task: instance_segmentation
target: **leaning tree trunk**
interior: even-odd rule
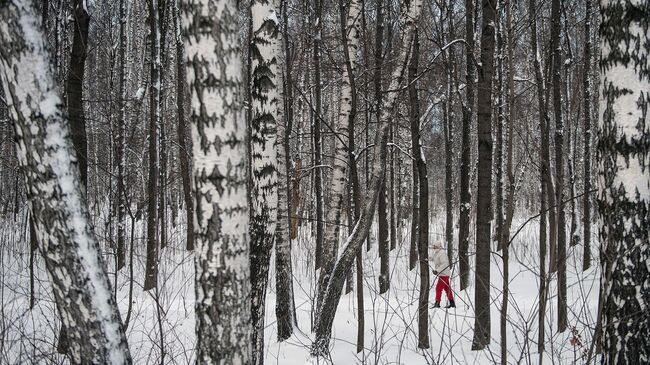
[[[466,92],[466,100],[463,106],[462,136],[460,174],[460,193],[459,216],[459,260],[460,282],[460,290],[467,288],[469,284],[470,268],[468,255],[470,218],[471,208],[470,179],[471,161],[471,146],[470,135],[475,96],[474,91],[475,69],[474,51],[475,47],[474,36],[474,0],[465,0],[466,16],[465,32],[466,48],[466,74],[465,79],[467,91]]]
[[[266,294],[267,289],[270,259],[276,232],[278,205],[278,164],[277,149],[285,147],[277,144],[277,124],[282,123],[283,103],[281,89],[281,68],[282,40],[279,24],[280,9],[278,0],[269,1],[255,0],[250,3],[252,28],[250,48],[251,66],[250,80],[252,113],[250,142],[251,164],[251,186],[250,239],[251,292],[252,296],[251,315],[253,330],[253,364],[264,364],[264,325]],[[286,191],[283,185],[280,190]]]
[[[68,340],[68,353],[72,363],[131,364],[131,359],[123,328],[97,241],[91,226],[76,155],[73,145],[69,121],[65,116],[61,98],[52,76],[50,59],[44,41],[45,37],[36,23],[36,6],[30,1],[0,3],[0,16],[5,24],[0,30],[0,46],[4,50],[0,61],[0,76],[15,129],[16,149],[19,163],[24,174],[27,195],[39,242],[38,246],[51,280],[55,301],[60,311]]]
[[[483,0],[481,47],[481,66],[479,70],[478,89],[478,174],[477,197],[476,242],[475,295],[475,331],[471,350],[482,350],[490,343],[490,276],[491,210],[492,158],[492,137],[491,130],[492,108],[492,83],[494,64],[496,10],[497,0]]]
[[[243,52],[240,42],[239,14],[236,0],[200,1],[193,0],[182,3],[183,19],[183,32],[185,36],[187,73],[192,109],[191,119],[193,146],[193,189],[195,205],[195,252],[196,332],[197,336],[196,353],[197,363],[226,364],[252,364],[252,334],[250,302],[241,298],[251,298],[249,259],[247,171],[246,154],[246,125],[243,109],[243,73],[241,69]],[[223,80],[217,84],[213,80]]]
[[[648,67],[650,27],[650,9],[647,2],[610,1],[601,3],[601,25],[599,30],[601,47],[600,68],[601,72],[599,125],[597,131],[598,188],[597,199],[600,225],[599,234],[601,246],[601,278],[604,302],[601,325],[603,329],[603,364],[650,364],[650,317],[647,312],[650,302],[650,198],[650,180],[648,172],[650,147],[648,116],[650,104],[650,71]]]
[[[560,40],[561,15],[560,0],[553,0],[551,14],[551,48],[553,51],[552,62],[553,66],[552,84],[553,90],[553,104],[555,124],[555,163],[556,181],[555,194],[557,217],[557,257],[558,293],[557,299],[558,311],[558,331],[563,332],[566,328],[567,324],[566,283],[566,222],[565,211],[563,203],[564,199],[564,147],[562,105],[561,79],[562,69],[562,48]]]
[[[68,72],[66,91],[67,110],[69,115],[72,143],[79,161],[78,165],[83,192],[87,192],[88,180],[87,143],[86,124],[85,115],[83,107],[83,83],[84,79],[90,17],[87,11],[85,0],[74,0],[72,5],[73,7],[73,40]],[[69,342],[65,326],[66,325],[62,324],[58,338],[57,351],[63,354],[67,353]]]
[[[326,221],[331,223],[325,233],[325,239],[323,249],[322,264],[319,281],[319,289],[317,305],[320,309],[337,257],[338,249],[338,241],[343,199],[346,183],[346,167],[349,157],[348,151],[350,118],[354,118],[353,101],[352,85],[350,81],[354,76],[356,62],[350,62],[353,66],[343,68],[343,76],[341,82],[339,113],[335,126],[335,146],[331,184],[329,209],[327,215]],[[357,23],[360,13],[360,6],[357,0],[351,0],[346,22],[347,34],[346,42],[347,52],[350,56],[357,54],[359,46],[359,33]]]
[[[356,258],[357,250],[361,249],[369,230],[375,210],[375,206],[386,167],[388,130],[390,126],[389,121],[393,114],[397,98],[397,92],[393,92],[388,95],[383,106],[375,140],[376,152],[373,161],[371,179],[361,213],[353,230],[346,242],[342,253],[334,267],[325,296],[316,321],[316,337],[311,349],[312,356],[319,357],[327,356],[333,321],[340,298],[347,273]],[[402,36],[398,62],[399,62],[392,75],[389,90],[398,90],[408,64],[416,25],[422,8],[422,3],[418,0],[413,0],[408,3],[402,3],[399,21]]]

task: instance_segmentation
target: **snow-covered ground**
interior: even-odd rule
[[[391,289],[384,295],[378,295],[379,258],[375,241],[370,252],[364,252],[365,347],[361,353],[356,353],[357,320],[356,291],[343,296],[336,314],[331,343],[331,356],[334,364],[486,364],[500,362],[500,334],[499,329],[502,280],[502,267],[500,253],[493,253],[491,271],[492,283],[491,344],[485,351],[470,351],[473,334],[473,286],[463,292],[455,291],[457,309],[429,309],[429,325],[430,349],[422,350],[417,349],[417,304],[419,288],[419,270],[408,271],[409,224],[405,222],[397,247],[391,254]],[[185,364],[193,362],[194,326],[193,254],[183,251],[182,226],[178,225],[170,234],[171,245],[163,250],[159,291],[143,292],[144,234],[139,223],[135,231],[134,285],[132,309],[127,333],[131,352],[136,364],[159,364],[164,353],[164,364]],[[59,326],[50,289],[41,259],[37,258],[35,309],[29,311],[29,256],[24,237],[24,225],[3,220],[0,224],[1,255],[0,284],[2,310],[0,321],[0,364],[44,363],[49,364],[65,363],[65,359],[56,353],[55,346]],[[568,296],[568,329],[563,333],[557,333],[556,296],[556,280],[551,280],[549,304],[546,315],[546,347],[543,362],[558,364],[586,363],[583,355],[590,347],[598,302],[598,264],[586,273],[581,271],[582,246],[568,248],[567,276]],[[538,261],[537,222],[533,220],[523,229],[511,245],[510,292],[507,331],[508,364],[539,364],[537,349],[538,319]],[[279,343],[276,339],[274,277],[272,273],[266,305],[265,358],[267,364],[306,364],[313,335],[310,330],[316,277],[313,268],[313,245],[309,229],[306,225],[294,243],[294,291],[299,328],[289,340]],[[128,265],[117,276],[117,296],[123,320],[127,318],[129,287]],[[441,240],[443,231],[442,217],[433,217],[430,240]],[[112,280],[114,275],[111,250],[108,246],[106,258]],[[513,232],[528,218],[524,216],[513,223]],[[452,288],[458,290],[458,278],[454,274]],[[432,275],[431,304],[434,295]],[[161,346],[160,325],[163,329]]]

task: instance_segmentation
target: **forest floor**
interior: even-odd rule
[[[365,347],[361,353],[356,354],[357,320],[356,290],[342,296],[334,322],[331,345],[331,359],[334,364],[487,364],[500,362],[500,316],[502,281],[502,266],[500,252],[493,252],[491,271],[491,344],[483,351],[471,351],[473,332],[473,286],[464,291],[458,291],[457,266],[452,277],[457,309],[429,309],[429,327],[430,349],[417,349],[417,305],[419,289],[419,270],[408,271],[409,224],[405,224],[395,249],[390,253],[391,287],[387,294],[378,295],[379,260],[376,241],[364,256]],[[133,300],[127,333],[130,349],[136,364],[187,364],[193,362],[194,320],[193,262],[191,253],[183,251],[181,223],[169,232],[170,246],[162,250],[159,291],[142,292],[144,235],[140,222],[136,227]],[[65,364],[65,359],[54,350],[59,326],[50,287],[40,258],[36,258],[35,307],[29,310],[29,258],[23,224],[1,221],[0,226],[0,296],[2,308],[0,315],[0,364],[19,364],[30,363]],[[568,248],[567,271],[568,303],[568,329],[562,333],[557,332],[556,279],[552,277],[546,314],[545,363],[564,364],[583,363],[591,342],[598,302],[599,280],[598,261],[586,272],[581,271],[582,246]],[[509,304],[507,322],[507,362],[511,364],[539,364],[537,348],[539,296],[537,222],[533,220],[524,227],[511,246]],[[310,330],[316,279],[313,268],[313,245],[309,229],[304,229],[293,243],[295,304],[299,328],[289,340],[280,343],[276,340],[274,275],[272,271],[266,305],[265,360],[267,364],[299,365],[307,363],[313,335]],[[117,276],[117,297],[123,321],[127,317],[129,298],[129,263]],[[430,240],[442,241],[444,222],[436,220],[431,226]],[[115,278],[111,247],[106,245],[106,258],[111,278]],[[513,222],[513,232],[527,219],[523,217]],[[433,305],[435,278],[432,274],[430,301]],[[107,235],[97,228],[99,238]]]

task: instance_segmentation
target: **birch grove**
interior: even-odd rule
[[[650,362],[648,251],[648,55],[650,7],[639,0],[445,0],[425,2],[420,0],[213,0],[64,1],[0,0],[0,363],[113,364],[567,364],[642,364]]]

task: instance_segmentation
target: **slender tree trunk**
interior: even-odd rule
[[[15,131],[15,145],[19,163],[24,176],[27,196],[34,219],[34,230],[40,243],[39,248],[51,281],[56,304],[60,312],[69,342],[68,354],[72,363],[130,364],[131,360],[125,335],[98,244],[91,226],[79,166],[72,140],[70,121],[65,115],[61,98],[52,75],[48,52],[44,41],[45,37],[36,21],[36,5],[30,1],[24,1],[19,4],[7,2],[0,4],[0,17],[6,25],[0,28],[0,46],[5,57],[0,58],[0,84],[3,85]]]
[[[455,62],[450,60],[456,56],[453,48],[449,48],[446,58],[445,66],[446,70],[446,99],[444,109],[444,125],[443,130],[445,137],[445,206],[446,213],[445,230],[445,242],[449,262],[453,267],[453,254],[454,250],[453,243],[453,197],[454,193],[453,184],[453,160],[454,152],[453,148],[454,142],[454,103],[453,96],[454,92],[453,75],[455,72]],[[453,17],[453,1],[446,2],[446,13],[448,33],[445,43],[449,43],[453,41],[455,36],[454,32]]]
[[[251,155],[251,192],[252,210],[250,214],[250,258],[251,278],[253,341],[253,364],[264,364],[264,327],[265,305],[270,259],[276,232],[278,217],[278,160],[277,151],[285,147],[278,143],[278,125],[283,123],[283,100],[280,86],[282,69],[280,62],[282,51],[282,39],[279,27],[280,7],[280,0],[265,1],[255,0],[251,2],[251,16],[252,28],[250,52],[252,62],[250,79],[252,110],[250,151]],[[280,142],[284,140],[284,129],[280,128],[281,137]],[[285,184],[279,188],[286,194]]]
[[[495,33],[497,0],[483,0],[481,47],[481,67],[479,71],[478,90],[478,172],[476,235],[475,305],[475,331],[471,350],[482,350],[490,343],[490,266],[491,218],[492,148],[491,122],[492,118],[492,80],[494,68]]]
[[[409,114],[411,133],[411,139],[412,153],[414,157],[412,161],[412,213],[409,256],[409,270],[413,270],[418,262],[418,233],[419,211],[419,201],[418,197],[419,191],[419,179],[416,154],[416,146],[418,146],[419,126],[419,108],[417,108],[418,99],[417,98],[417,91],[414,86],[413,80],[415,72],[411,71],[413,61],[409,66]]]
[[[588,192],[592,189],[591,178],[591,148],[592,138],[591,134],[592,118],[592,86],[591,79],[592,73],[591,69],[592,63],[592,37],[591,33],[592,11],[592,4],[593,0],[585,0],[586,13],[585,22],[585,39],[584,64],[583,77],[584,99],[583,142],[583,184],[584,188],[582,220],[583,228],[583,270],[588,270],[591,266],[591,193]]]
[[[601,2],[600,47],[600,67],[601,75],[597,154],[599,179],[597,201],[600,225],[599,236],[602,251],[601,276],[604,303],[602,317],[603,341],[602,364],[640,364],[650,362],[650,317],[647,312],[650,301],[650,235],[650,194],[648,173],[650,146],[648,116],[650,104],[650,74],[647,61],[650,54],[650,45],[647,41],[650,24],[650,10],[647,3],[637,2],[611,1]]]
[[[330,205],[327,215],[327,220],[330,224],[326,231],[319,284],[318,307],[321,305],[337,258],[338,250],[339,224],[341,220],[343,197],[345,191],[346,175],[346,166],[350,156],[349,145],[349,127],[353,122],[356,112],[356,98],[354,86],[354,74],[356,67],[356,55],[359,49],[359,18],[361,7],[358,0],[350,0],[350,6],[346,16],[342,13],[342,20],[347,19],[342,27],[345,31],[346,35],[344,42],[344,47],[349,60],[343,70],[340,99],[339,114],[335,126],[335,146],[330,195]],[[350,57],[355,57],[354,61]]]
[[[283,0],[281,5],[283,25],[285,71],[284,80],[284,99],[285,111],[283,121],[279,122],[277,130],[278,136],[278,143],[277,148],[280,184],[278,192],[278,225],[276,231],[276,290],[277,296],[275,312],[278,323],[278,340],[282,341],[289,338],[292,334],[294,325],[298,325],[295,315],[295,302],[293,288],[293,273],[291,251],[291,239],[297,238],[299,221],[298,211],[300,192],[300,177],[302,165],[300,158],[295,161],[292,183],[293,188],[289,189],[289,177],[291,173],[291,165],[289,142],[293,120],[293,94],[292,63],[289,43],[288,0]],[[286,215],[291,214],[291,219]]]
[[[195,203],[195,250],[196,332],[197,336],[196,353],[197,363],[228,364],[234,363],[251,364],[253,347],[250,302],[241,298],[251,298],[249,258],[249,236],[248,195],[246,187],[246,132],[243,108],[243,74],[241,68],[243,51],[240,43],[239,14],[236,0],[209,1],[204,0],[182,3],[186,50],[187,78],[191,92],[193,153],[193,191]],[[225,81],[215,85],[215,78]]]
[[[316,330],[316,337],[311,350],[312,356],[321,357],[327,354],[335,312],[339,302],[346,275],[357,256],[357,252],[362,246],[368,234],[380,188],[382,178],[385,174],[386,164],[389,121],[393,114],[397,96],[397,92],[393,92],[388,95],[382,109],[382,114],[379,121],[375,143],[377,147],[372,166],[372,176],[367,193],[366,198],[363,203],[360,216],[350,236],[347,240],[342,253],[335,265],[317,321]],[[397,66],[392,75],[389,90],[397,90],[405,73],[409,60],[414,31],[422,8],[422,3],[418,0],[413,0],[408,4],[402,3],[400,20],[402,39]]]
[[[537,89],[538,111],[540,130],[541,134],[540,165],[540,183],[541,187],[540,200],[539,250],[539,264],[540,268],[539,279],[540,284],[539,291],[538,332],[538,343],[539,363],[541,364],[543,360],[545,337],[545,326],[547,291],[546,255],[547,245],[547,222],[548,198],[553,195],[548,193],[549,186],[548,171],[548,132],[547,134],[548,115],[546,107],[544,80],[541,67],[540,52],[537,40],[537,29],[536,0],[529,0],[529,16],[531,35],[531,49]]]
[[[562,70],[562,46],[560,40],[561,17],[560,0],[553,0],[551,14],[551,48],[553,52],[553,73],[552,77],[553,91],[553,104],[555,124],[555,169],[556,177],[555,198],[557,206],[557,262],[558,284],[558,331],[563,332],[566,328],[567,324],[566,283],[566,223],[565,212],[563,204],[564,198],[564,139],[563,135],[564,131],[562,111],[562,82],[561,78]]]
[[[149,161],[147,199],[147,236],[144,291],[157,287],[157,282],[159,258],[159,203],[159,162],[159,144],[160,140],[159,136],[161,121],[160,109],[161,89],[161,75],[162,71],[160,41],[161,37],[159,23],[159,0],[148,0],[149,18],[151,51],[150,58],[150,97],[149,104],[150,108],[149,133]]]
[[[315,111],[313,128],[314,148],[314,166],[317,166],[314,172],[315,176],[314,178],[316,206],[316,242],[315,265],[315,271],[322,267],[322,260],[324,240],[324,207],[322,187],[322,170],[321,166],[322,162],[321,158],[322,154],[321,145],[322,141],[321,136],[321,129],[320,122],[322,106],[321,93],[321,68],[320,64],[321,54],[320,45],[322,38],[322,0],[314,0],[315,13],[313,22],[315,26],[314,32],[313,45],[314,80],[315,84],[314,91],[314,95]]]
[[[293,273],[291,251],[291,240],[297,236],[299,218],[298,214],[300,179],[302,164],[299,158],[295,163],[292,191],[289,190],[290,160],[289,139],[293,122],[293,89],[291,54],[289,49],[288,22],[288,0],[283,0],[281,6],[284,29],[283,38],[285,70],[284,81],[284,99],[285,111],[283,120],[278,122],[278,141],[277,150],[279,171],[278,204],[278,224],[276,230],[276,290],[277,296],[275,312],[278,324],[278,341],[287,340],[293,334],[293,327],[296,323],[293,287]],[[290,192],[292,197],[289,203]],[[291,218],[287,217],[290,211]]]
[[[120,62],[119,71],[120,85],[118,129],[116,157],[117,167],[117,269],[119,270],[125,266],[125,238],[126,194],[124,186],[126,162],[125,158],[126,138],[126,102],[127,96],[126,87],[127,81],[126,77],[127,73],[127,40],[126,35],[127,19],[126,0],[120,0],[119,7],[120,30],[119,33],[119,56]]]
[[[378,211],[378,248],[380,260],[379,293],[382,294],[387,292],[390,286],[389,251],[389,230],[387,208],[386,180],[384,175],[379,192]],[[375,65],[374,74],[375,110],[376,120],[380,120],[380,115],[382,111],[382,79],[383,54],[384,10],[384,0],[377,0],[376,9]]]
[[[512,6],[511,2],[507,2],[506,7],[506,27],[507,59],[505,63],[501,61],[506,71],[506,78],[507,80],[505,94],[506,101],[504,107],[506,110],[505,120],[507,124],[506,135],[506,164],[507,194],[505,204],[505,218],[499,240],[502,251],[503,278],[500,326],[501,342],[501,364],[507,364],[507,355],[508,351],[507,334],[508,307],[509,301],[509,252],[510,230],[514,212],[514,201],[515,185],[513,167],[513,130],[515,109],[514,90],[514,70],[513,66],[514,46],[514,32],[512,22]]]
[[[86,125],[82,99],[83,97],[83,86],[88,37],[88,30],[90,21],[90,17],[86,10],[85,0],[74,0],[72,5],[73,9],[73,40],[68,73],[67,85],[66,89],[67,93],[67,108],[70,120],[73,145],[77,153],[81,180],[84,191],[87,187],[87,146]]]
[[[176,35],[175,39],[176,43],[176,54],[177,60],[176,69],[177,83],[176,94],[178,123],[177,128],[177,132],[179,147],[179,159],[180,171],[183,188],[183,193],[186,216],[186,249],[191,252],[194,248],[194,204],[192,199],[191,182],[191,154],[192,150],[191,141],[188,141],[188,126],[185,106],[186,90],[185,54],[181,28],[181,15],[179,3],[180,0],[175,0],[175,19]]]
[[[466,100],[463,106],[462,138],[460,173],[459,236],[459,255],[460,289],[463,290],[467,288],[469,284],[470,268],[468,255],[469,239],[469,231],[471,207],[470,179],[471,161],[471,146],[470,135],[474,106],[475,93],[474,92],[475,68],[475,61],[473,53],[475,48],[474,35],[474,0],[465,0],[465,8],[466,22],[465,26],[466,54],[466,72],[465,79],[467,91],[466,92]]]

